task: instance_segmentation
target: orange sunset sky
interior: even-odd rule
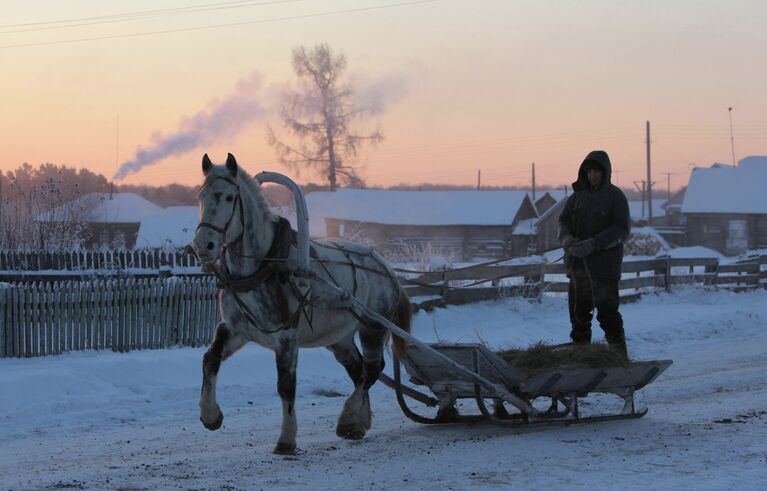
[[[672,189],[687,183],[690,166],[732,161],[728,107],[732,107],[736,158],[767,154],[767,2],[739,0],[593,1],[442,0],[419,2],[389,0],[219,1],[191,0],[136,0],[129,2],[86,0],[1,0],[0,5],[0,98],[0,170],[9,171],[26,161],[35,166],[44,162],[87,168],[111,178],[122,164],[135,158],[138,147],[148,150],[244,93],[254,109],[238,124],[219,120],[224,129],[181,154],[164,157],[117,182],[136,184],[200,183],[200,158],[205,151],[218,163],[231,151],[252,174],[262,170],[284,171],[266,140],[266,123],[278,126],[279,89],[292,80],[291,53],[294,46],[325,42],[348,58],[349,74],[362,95],[380,94],[385,109],[362,127],[372,128],[379,122],[386,139],[376,148],[365,148],[361,155],[362,175],[370,185],[421,183],[476,184],[478,169],[484,185],[528,184],[531,162],[536,162],[538,183],[558,185],[571,182],[585,153],[598,147],[608,151],[619,174],[612,179],[625,187],[646,176],[645,120],[652,121],[653,179],[665,191],[667,171],[673,173]],[[320,180],[308,171],[296,177],[300,183]]]

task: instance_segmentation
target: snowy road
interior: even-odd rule
[[[651,410],[640,420],[565,427],[507,429],[485,424],[445,427],[423,426],[404,418],[391,391],[378,383],[372,392],[374,426],[362,442],[338,440],[333,430],[344,399],[333,394],[351,388],[342,368],[323,350],[301,351],[297,407],[299,455],[283,458],[270,453],[279,430],[280,412],[271,353],[254,346],[239,352],[222,367],[218,397],[226,417],[222,430],[211,434],[197,422],[201,348],[128,353],[79,353],[43,359],[0,360],[0,489],[8,489],[376,489],[465,489],[469,488],[582,489],[763,489],[767,468],[767,291],[739,294],[691,290],[649,297],[623,308],[631,354],[638,359],[671,358],[675,364],[653,384],[639,392],[638,402]],[[522,346],[542,340],[564,342],[567,337],[565,300],[549,298],[539,305],[516,299],[417,314],[413,332],[423,340],[466,341],[482,340],[494,347]],[[599,398],[594,405],[611,403]]]

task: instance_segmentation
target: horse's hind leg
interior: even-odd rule
[[[327,347],[334,355],[337,361],[344,366],[355,387],[361,383],[363,366],[362,356],[359,351],[354,341],[354,332],[352,334],[338,342]]]
[[[363,359],[354,341],[354,332],[342,340],[327,347],[335,356],[337,361],[343,365],[352,381],[355,388],[353,392],[345,402],[337,424],[336,432],[339,437],[350,439],[359,439],[363,437],[368,427],[365,423],[365,419],[360,411],[362,403],[362,394],[361,390],[363,373]]]
[[[277,454],[294,454],[296,450],[296,439],[297,427],[295,411],[296,373],[298,354],[298,342],[295,336],[286,335],[278,341],[278,347],[275,351],[278,376],[278,392],[282,401],[283,416],[281,433],[274,451]]]
[[[372,425],[372,418],[368,390],[378,378],[383,368],[383,349],[385,332],[378,332],[363,328],[360,332],[360,338],[363,349],[364,356],[359,353],[352,336],[330,347],[336,357],[345,367],[355,385],[354,391],[345,402],[342,412],[339,418],[336,432],[339,437],[350,439],[361,439]]]
[[[219,429],[223,421],[223,415],[216,401],[216,381],[221,362],[225,360],[245,344],[246,340],[241,336],[233,334],[227,324],[222,321],[217,326],[213,342],[203,357],[203,376],[200,400],[200,420],[206,428],[212,431]]]

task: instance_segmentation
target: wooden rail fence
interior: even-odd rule
[[[416,272],[399,269],[401,280],[417,308],[428,308],[446,305],[455,305],[499,298],[505,296],[523,296],[527,298],[537,298],[546,293],[567,293],[569,283],[565,275],[565,266],[561,263],[551,263],[504,265],[498,261],[463,268],[430,272]],[[739,263],[721,265],[716,258],[675,258],[665,257],[646,260],[624,261],[620,286],[622,302],[634,301],[642,294],[660,290],[671,291],[673,287],[685,285],[723,288],[735,291],[741,291],[767,287],[767,256],[758,256]]]

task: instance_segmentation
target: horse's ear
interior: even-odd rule
[[[213,165],[207,153],[203,155],[202,162],[202,170],[204,175],[207,175]]]
[[[226,166],[227,168],[233,176],[237,176],[237,163],[235,157],[230,153],[229,152],[227,158],[226,162]]]

